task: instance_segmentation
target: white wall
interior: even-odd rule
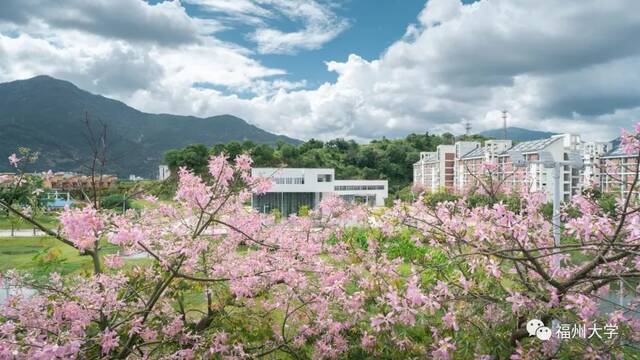
[[[275,181],[278,179],[289,179],[304,178],[304,184],[281,184],[275,183],[268,192],[307,192],[324,193],[333,191],[333,183],[335,179],[334,169],[325,168],[252,168],[252,176],[269,177]],[[318,175],[330,175],[332,182],[318,182]]]
[[[388,181],[384,180],[336,180],[334,183],[334,194],[340,196],[348,195],[361,196],[375,196],[375,202],[374,206],[384,206],[384,201],[388,196]],[[382,187],[384,189],[353,189],[339,190],[335,188],[340,186],[363,187],[371,186]]]
[[[384,201],[388,196],[388,181],[384,180],[335,180],[335,174],[334,169],[326,168],[252,168],[252,176],[269,177],[275,181],[278,179],[291,179],[291,183],[275,183],[268,192],[273,193],[299,193],[306,192],[327,195],[332,195],[375,196],[375,206],[384,206]],[[362,189],[336,190],[336,186],[355,186],[359,187],[374,186],[383,186],[383,189]],[[328,182],[318,182],[318,175],[330,175],[332,181]],[[304,178],[304,184],[296,184],[294,179],[299,179]]]
[[[158,172],[158,180],[163,181],[161,180],[165,180],[170,177],[170,171],[168,166],[166,165],[159,165]]]

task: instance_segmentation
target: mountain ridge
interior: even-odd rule
[[[113,159],[107,170],[123,178],[131,174],[153,178],[165,152],[170,149],[180,148],[193,143],[201,143],[208,146],[218,143],[249,140],[257,143],[274,144],[280,141],[299,145],[299,140],[267,132],[238,117],[228,114],[205,117],[159,113],[146,113],[132,107],[123,102],[83,90],[71,82],[44,75],[40,75],[29,79],[0,83],[0,151],[7,156],[21,146],[28,147],[41,153],[41,160],[33,166],[33,170],[75,171],[82,172],[88,160],[88,142],[84,139],[86,132],[83,123],[87,116],[95,123],[98,119],[107,125],[107,134],[113,153]],[[12,171],[7,162],[0,161],[0,171]]]
[[[519,142],[535,140],[548,138],[558,133],[544,131],[532,130],[524,128],[516,127],[507,127],[507,139]],[[504,139],[504,133],[502,128],[497,129],[492,129],[483,131],[478,134],[480,135],[497,139]]]

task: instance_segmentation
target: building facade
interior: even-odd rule
[[[270,177],[273,181],[273,186],[267,193],[260,195],[254,195],[252,199],[252,208],[267,214],[277,208],[283,215],[297,214],[303,206],[312,209],[316,207],[325,196],[338,196],[351,203],[362,203],[372,206],[383,206],[388,194],[388,182],[384,180],[335,180],[335,169],[323,168],[253,168],[251,176],[260,177]]]
[[[585,142],[583,145],[582,150],[584,165],[581,182],[583,188],[591,185],[600,186],[604,180],[600,177],[603,172],[601,168],[602,160],[603,156],[613,151],[613,142],[597,142],[593,141],[591,142]]]
[[[565,201],[582,189],[585,177],[590,178],[595,176],[598,159],[608,147],[603,143],[588,144],[581,141],[579,136],[574,134],[560,134],[544,139],[521,142],[514,146],[510,140],[489,140],[482,146],[476,142],[458,142],[453,145],[439,145],[436,152],[423,152],[419,161],[414,164],[414,186],[419,185],[427,191],[433,192],[444,189],[463,192],[478,185],[478,180],[485,171],[485,164],[491,163],[494,169],[494,179],[500,186],[499,190],[507,192],[544,191],[551,198],[553,183],[553,169],[544,167],[540,162],[540,153],[548,153],[554,161],[567,161],[570,154],[579,153],[586,157],[589,153],[591,164],[585,171],[566,165],[562,167],[560,176],[562,197]],[[510,156],[510,151],[518,152],[523,156],[526,166],[520,167],[514,165]]]
[[[162,181],[167,179],[170,177],[171,173],[168,165],[159,165],[158,170],[158,180]]]
[[[413,165],[413,182],[414,186],[419,186],[431,191],[437,190],[436,173],[437,173],[436,168],[438,165],[436,158],[436,152],[420,152],[420,160]]]
[[[44,187],[47,188],[56,189],[66,191],[70,191],[91,189],[94,185],[97,188],[107,188],[115,185],[117,181],[117,177],[113,175],[96,175],[95,177],[67,172],[57,172],[49,176],[43,177],[44,183]]]
[[[600,181],[601,187],[604,192],[616,193],[624,197],[627,195],[629,190],[633,184],[638,167],[637,155],[625,153],[619,146],[601,157],[600,164]],[[636,187],[635,194],[637,196],[638,191]]]
[[[478,146],[470,151],[463,153],[459,153],[456,158],[455,174],[456,182],[455,190],[458,192],[463,192],[473,187],[478,186],[478,180],[484,173],[483,167],[485,163],[493,163],[497,165],[498,161],[498,155],[512,147],[512,140],[488,140],[483,147],[477,142]]]
[[[414,186],[418,185],[429,191],[434,192],[443,189],[451,191],[454,189],[455,179],[455,171],[456,149],[456,145],[438,145],[435,152],[421,152],[420,156],[420,160],[413,165],[414,169]]]
[[[553,192],[553,168],[545,168],[543,164],[535,162],[540,161],[540,153],[545,152],[549,153],[554,161],[565,161],[569,159],[569,153],[581,151],[581,143],[578,135],[570,134],[559,134],[549,138],[519,143],[499,156],[499,166],[504,185],[507,190],[519,192],[526,191],[536,192],[541,191],[545,192],[550,202]],[[561,169],[560,178],[561,199],[567,201],[581,190],[581,171],[565,164]],[[526,163],[526,167],[515,167],[509,155],[509,151],[517,151],[523,154]]]

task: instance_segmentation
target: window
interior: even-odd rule
[[[317,181],[320,182],[331,182],[332,180],[332,175],[330,174],[319,174],[317,177]]]
[[[336,191],[347,191],[366,190],[384,190],[386,186],[382,185],[340,185],[334,187],[335,192]]]
[[[274,178],[274,182],[277,184],[304,184],[304,178],[302,177],[298,177],[294,178],[288,177],[284,178],[280,177],[281,178]]]

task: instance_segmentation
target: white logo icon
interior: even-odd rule
[[[544,326],[543,322],[537,319],[532,319],[526,324],[526,329],[530,336],[535,336],[542,341],[546,341],[550,339],[552,334],[550,328]]]
[[[546,341],[550,339],[552,334],[550,328],[542,326],[543,327],[539,327],[536,331],[536,334],[537,338],[543,341]]]

